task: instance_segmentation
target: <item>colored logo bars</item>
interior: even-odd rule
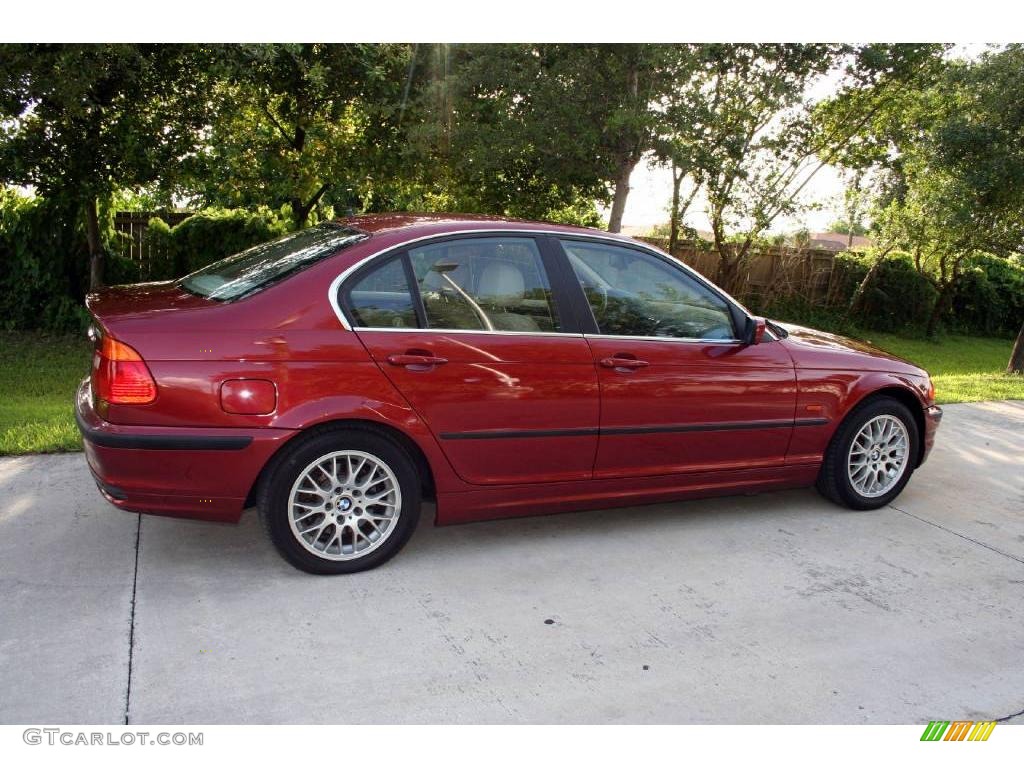
[[[920,741],[987,741],[996,724],[996,721],[931,721],[925,729]]]

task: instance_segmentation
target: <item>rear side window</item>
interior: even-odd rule
[[[411,249],[380,264],[374,264],[347,283],[341,299],[356,328],[424,328],[444,330],[507,331],[529,333],[562,331],[562,326],[543,261],[535,241],[531,238],[488,237],[453,239]]]
[[[365,233],[333,223],[324,223],[254,247],[211,264],[181,279],[179,286],[190,293],[220,301],[232,301],[259,291],[317,262],[369,237]]]
[[[386,263],[374,267],[352,283],[347,293],[347,303],[356,326],[372,328],[416,328],[418,324],[413,297],[402,258],[391,258]]]

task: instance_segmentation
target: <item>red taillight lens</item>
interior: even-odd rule
[[[104,336],[97,346],[94,357],[92,382],[94,392],[97,398],[110,404],[148,404],[156,399],[156,384],[141,356],[131,347],[108,336]]]

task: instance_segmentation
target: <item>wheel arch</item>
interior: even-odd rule
[[[425,453],[416,441],[400,429],[388,424],[367,419],[353,418],[338,418],[317,423],[299,431],[281,445],[277,449],[265,463],[250,488],[245,501],[245,509],[254,505],[263,483],[267,482],[277,464],[298,442],[307,440],[314,436],[343,429],[358,430],[377,434],[389,439],[401,446],[413,461],[420,477],[423,499],[436,499],[436,483],[433,469]]]
[[[920,398],[912,388],[896,384],[888,384],[871,390],[851,404],[843,418],[843,423],[857,409],[870,401],[885,397],[893,399],[906,406],[913,416],[918,433],[918,440],[917,455],[914,462],[914,468],[919,467],[923,460],[925,451],[924,440],[926,427],[925,420],[925,408]],[[839,430],[833,434],[833,440]]]

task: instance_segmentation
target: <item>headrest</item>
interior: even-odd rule
[[[481,275],[477,292],[480,299],[501,297],[523,299],[525,292],[525,280],[521,269],[511,262],[493,261],[486,267]]]

